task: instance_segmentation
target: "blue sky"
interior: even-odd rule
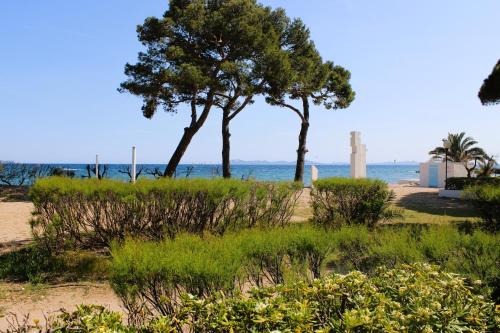
[[[449,132],[467,131],[490,153],[500,155],[500,106],[482,107],[477,97],[478,88],[500,56],[500,1],[433,0],[413,1],[389,0],[314,0],[304,1],[267,0],[261,2],[272,7],[284,7],[290,17],[300,17],[310,28],[314,40],[323,57],[347,68],[352,72],[352,84],[358,96],[349,109],[340,111],[312,110],[307,159],[325,162],[343,162],[349,159],[349,131],[360,130],[368,149],[367,160],[371,162],[415,160],[427,160],[427,153]],[[90,162],[98,152],[103,163],[128,162],[132,144],[137,146],[139,163],[166,163],[178,142],[183,128],[189,121],[187,111],[172,115],[159,112],[151,121],[142,117],[139,97],[118,93],[116,89],[124,78],[123,67],[126,62],[134,62],[141,47],[136,38],[135,28],[148,16],[161,16],[168,5],[166,0],[98,0],[72,1],[5,0],[0,3],[0,159],[24,162]],[[298,116],[287,110],[269,106],[260,98],[232,122],[232,158],[250,160],[295,160],[299,125]],[[220,112],[214,108],[207,122],[194,139],[182,162],[220,162]]]

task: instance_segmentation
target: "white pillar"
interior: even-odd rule
[[[312,165],[311,168],[311,187],[313,187],[314,181],[316,181],[318,178],[318,170],[316,166]]]
[[[99,161],[98,154],[96,154],[95,170],[95,176],[98,180],[99,176]]]
[[[132,183],[135,183],[136,181],[136,148],[134,145],[132,148],[132,162],[131,175],[131,179]]]
[[[351,145],[352,149],[351,158],[351,178],[366,178],[366,145],[361,144],[361,132],[352,131],[351,134]]]

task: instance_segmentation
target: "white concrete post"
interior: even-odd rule
[[[136,181],[136,148],[134,145],[132,148],[132,162],[131,179],[132,183],[135,183]]]
[[[318,170],[316,166],[312,165],[311,168],[311,187],[313,187],[314,183],[318,178]]]
[[[95,169],[95,175],[98,180],[99,177],[99,161],[98,154],[96,154]]]
[[[351,178],[366,178],[366,145],[361,144],[361,132],[352,131],[351,134],[351,145],[352,149],[351,158]]]

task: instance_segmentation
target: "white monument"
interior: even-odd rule
[[[366,178],[366,145],[361,143],[361,133],[354,130],[351,134],[351,145],[352,149],[351,158],[350,163],[351,161],[351,178]]]
[[[318,170],[316,166],[312,165],[311,168],[311,187],[313,187],[314,181],[318,180]]]

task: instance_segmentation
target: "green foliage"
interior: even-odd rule
[[[478,94],[479,99],[480,99],[482,104],[485,105],[496,104],[500,102],[500,59],[494,67],[488,78],[485,79],[482,85]]]
[[[109,333],[113,333],[117,332],[124,333],[130,333],[137,332],[136,328],[124,326],[122,315],[111,311],[100,305],[79,305],[72,313],[62,309],[54,315],[51,315],[43,325],[39,320],[35,318],[32,323],[28,316],[21,320],[15,316],[5,333],[37,332],[40,333],[65,333],[69,332],[84,333],[92,333],[96,332]]]
[[[34,284],[58,281],[74,281],[91,278],[94,279],[106,279],[109,268],[109,258],[105,256],[90,252],[78,251],[80,252],[67,251],[59,255],[55,255],[43,247],[32,245],[31,246],[15,251],[0,255],[0,279],[5,279],[15,281],[27,281]]]
[[[287,19],[283,10],[272,10],[259,4],[254,0],[191,0],[187,1],[171,0],[165,13],[162,18],[150,17],[137,29],[139,40],[147,50],[139,53],[137,64],[127,64],[124,69],[128,79],[120,85],[120,91],[140,96],[143,100],[142,112],[145,117],[150,118],[161,108],[168,112],[177,112],[181,105],[188,105],[191,116],[191,123],[185,129],[184,134],[165,171],[164,176],[172,176],[180,160],[192,138],[203,125],[213,106],[222,109],[227,132],[225,138],[229,140],[229,122],[247,106],[253,102],[253,96],[261,94],[272,80],[275,87],[282,86],[281,82],[287,79],[289,74],[289,60],[280,49],[281,38],[286,34],[284,23]],[[229,162],[229,151],[225,165]]]
[[[270,80],[266,90],[266,101],[270,104],[289,109],[299,116],[301,123],[297,153],[297,163],[294,181],[303,181],[304,166],[307,149],[307,136],[309,127],[310,107],[310,101],[317,105],[321,105],[326,109],[343,109],[348,107],[355,98],[355,94],[350,84],[350,72],[342,67],[337,65],[330,61],[324,62],[311,39],[309,30],[300,19],[290,20],[286,19],[282,21],[286,27],[280,45],[283,52],[289,60],[289,70],[282,73],[287,80]],[[291,105],[289,100],[295,100],[299,101],[300,106]]]
[[[14,280],[29,281],[32,283],[39,283],[44,280],[43,273],[47,272],[53,264],[51,256],[49,252],[35,246],[31,246],[20,250],[0,255],[0,279],[4,279],[8,278]]]
[[[496,160],[492,155],[490,156],[486,154],[485,154],[478,169],[477,171],[476,169],[476,176],[479,177],[490,177],[494,174],[496,170],[495,166],[497,165],[497,161]]]
[[[497,300],[500,295],[498,285],[499,278],[500,246],[499,237],[476,230],[467,235],[451,227],[385,227],[370,231],[365,226],[351,226],[333,230],[294,225],[284,229],[246,230],[239,233],[204,239],[191,235],[184,235],[158,243],[129,240],[121,246],[117,245],[112,249],[113,261],[110,275],[113,287],[133,314],[142,313],[155,313],[172,314],[178,312],[183,301],[181,297],[184,291],[199,297],[210,297],[220,292],[229,295],[246,290],[250,285],[259,287],[301,281],[311,281],[332,270],[338,272],[362,271],[368,274],[374,274],[379,266],[392,268],[398,265],[425,262],[435,264],[448,271],[460,273],[472,280],[481,280],[485,283],[481,290],[485,294],[492,295]]]
[[[463,163],[467,171],[467,177],[472,177],[472,172],[476,167],[478,161],[483,161],[487,153],[481,148],[475,145],[479,143],[471,137],[467,137],[465,132],[460,133],[448,133],[447,139],[449,143],[449,149],[447,149],[443,146],[438,146],[428,153],[435,158],[439,158],[443,160],[447,159],[452,162],[459,163]],[[472,167],[468,167],[469,161],[475,161]]]
[[[224,332],[254,331],[311,332],[381,332],[394,331],[429,332],[436,331],[461,332],[469,330],[483,331],[496,329],[500,323],[494,304],[486,301],[459,276],[442,272],[435,267],[423,264],[398,266],[394,269],[379,268],[371,278],[357,271],[344,275],[333,275],[308,283],[303,282],[290,285],[283,285],[251,291],[248,297],[229,297],[219,294],[207,299],[188,298],[185,304],[192,316],[187,323],[190,332],[206,332],[214,330]]]
[[[283,226],[289,223],[301,185],[293,183],[263,182],[233,180],[183,179],[142,180],[134,184],[106,179],[73,179],[54,177],[36,181],[30,192],[35,208],[35,217],[32,223],[32,229],[36,238],[50,248],[58,250],[67,247],[109,246],[113,239],[124,240],[126,236],[139,236],[146,239],[161,240],[165,235],[172,237],[181,232],[222,234],[229,230],[260,226]]]
[[[64,312],[49,321],[48,330],[42,330],[37,326],[40,332],[152,332],[345,332],[436,332],[492,332],[500,329],[500,314],[494,303],[487,300],[476,290],[480,282],[470,283],[459,275],[443,272],[438,267],[426,264],[403,264],[391,269],[383,267],[377,269],[371,277],[356,270],[345,275],[334,274],[309,282],[302,282],[252,289],[246,295],[236,294],[215,293],[207,297],[200,297],[185,293],[180,296],[181,304],[174,314],[156,316],[152,319],[132,327],[123,325],[120,315],[98,306],[81,306],[73,313]]]
[[[467,177],[450,177],[447,181],[447,185],[448,189],[453,190],[463,190],[467,187],[475,185],[486,185],[488,184],[500,186],[500,178],[488,177],[469,178]]]
[[[115,245],[112,250],[113,262],[110,275],[113,287],[123,300],[127,307],[133,314],[140,309],[147,309],[149,313],[159,312],[165,314],[174,313],[178,307],[179,298],[183,292],[206,297],[220,291],[230,294],[248,284],[259,286],[270,283],[274,284],[281,283],[288,279],[319,277],[325,259],[332,247],[325,233],[321,230],[308,227],[293,226],[286,229],[246,230],[236,234],[231,233],[220,237],[209,237],[204,239],[191,235],[181,235],[172,240],[165,240],[160,243],[132,240],[126,241],[123,246]]]
[[[394,197],[393,192],[389,190],[386,183],[380,180],[360,179],[334,178],[328,178],[315,181],[311,193],[311,200],[315,224],[316,223],[323,226],[332,226],[337,227],[343,225],[360,224],[372,227],[381,220],[385,219],[389,219],[398,216],[399,212],[389,207]]]
[[[477,185],[471,186],[465,189],[464,196],[466,199],[471,200],[478,209],[483,220],[486,229],[492,232],[496,232],[500,231],[500,184],[493,185]]]

